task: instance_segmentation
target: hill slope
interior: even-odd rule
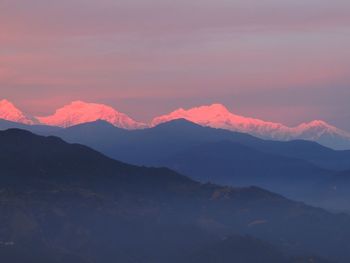
[[[0,128],[7,128],[12,126],[28,129],[36,133],[47,135],[54,134],[70,142],[75,142],[87,145],[113,158],[138,165],[155,166],[167,166],[198,180],[205,182],[209,180],[215,183],[221,183],[246,186],[257,185],[282,194],[294,199],[301,200],[327,208],[333,208],[349,210],[350,208],[346,201],[339,202],[336,191],[327,202],[323,197],[325,192],[332,188],[329,176],[336,175],[338,171],[350,169],[350,151],[335,151],[313,142],[305,141],[296,141],[284,142],[263,140],[246,134],[205,127],[183,120],[176,120],[171,122],[162,124],[154,128],[132,131],[118,128],[105,121],[98,121],[79,125],[64,129],[47,126],[29,126],[0,120]],[[202,156],[200,161],[191,160],[199,155],[206,155],[207,160]],[[224,142],[232,146],[228,150]],[[220,145],[224,146],[213,148],[213,145]],[[249,150],[249,154],[243,153]],[[243,151],[239,150],[243,147]]]
[[[163,159],[160,163],[165,166],[203,182],[213,182],[228,185],[244,186],[253,185],[265,188],[282,194],[294,199],[306,201],[311,204],[318,201],[313,199],[316,189],[323,187],[332,178],[333,172],[318,167],[306,161],[261,152],[246,146],[228,141],[221,141],[221,142],[202,144]]]
[[[235,235],[250,235],[267,241],[276,248],[275,256],[282,252],[283,260],[298,254],[315,254],[348,262],[350,258],[350,217],[345,215],[336,215],[289,200],[256,187],[246,188],[234,188],[198,183],[167,169],[142,168],[125,164],[108,158],[101,154],[81,145],[68,144],[55,137],[41,137],[22,130],[9,130],[0,133],[0,144],[2,148],[0,156],[0,181],[2,188],[0,192],[0,248],[2,261],[21,262],[24,257],[29,262],[51,259],[50,262],[188,262],[196,252],[215,245],[224,237]],[[259,253],[265,246],[252,242],[247,253]],[[233,261],[242,256],[232,252],[226,256],[226,261]],[[283,262],[281,257],[274,262]]]

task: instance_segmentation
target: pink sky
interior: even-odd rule
[[[147,121],[152,117],[180,107],[188,107],[217,102],[225,103],[234,113],[290,124],[316,119],[323,119],[350,131],[350,75],[350,2],[345,0],[307,0],[303,1],[285,0],[215,0],[64,0],[58,1],[36,0],[1,0],[0,5],[0,96],[12,100],[22,108],[35,115],[51,113],[56,108],[76,99],[109,104],[141,121]]]

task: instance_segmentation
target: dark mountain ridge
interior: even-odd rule
[[[195,144],[221,141],[228,140],[242,144],[263,152],[272,153],[289,157],[307,160],[320,167],[328,169],[340,171],[350,169],[350,150],[336,151],[314,142],[301,140],[296,140],[284,142],[279,141],[263,140],[247,134],[220,129],[205,127],[198,125],[183,119],[180,119],[161,124],[153,128],[149,128],[140,130],[125,130],[114,126],[107,122],[101,120],[94,122],[82,124],[65,129],[50,126],[40,125],[29,125],[21,124],[4,120],[0,120],[0,129],[5,130],[11,128],[18,128],[27,130],[42,135],[56,135],[70,141],[79,142],[96,148],[114,158],[118,157],[118,151],[111,146],[130,144],[133,146],[141,141],[150,141],[147,145],[159,146],[154,140],[158,140],[175,145],[180,144],[183,151],[183,145],[190,143],[189,147]],[[177,150],[175,149],[168,149],[173,153]],[[133,157],[137,161],[138,157]]]
[[[300,140],[287,142],[263,140],[247,134],[200,126],[183,119],[179,119],[166,123],[161,124],[153,128],[141,130],[127,131],[99,121],[92,123],[88,123],[68,128],[60,131],[57,135],[71,141],[76,141],[80,140],[81,143],[92,146],[114,158],[121,159],[129,159],[125,161],[133,163],[139,163],[146,162],[137,155],[145,155],[144,151],[153,148],[157,150],[154,154],[152,161],[158,161],[164,154],[168,155],[176,153],[179,149],[183,150],[199,144],[222,141],[228,140],[232,142],[239,143],[259,151],[269,153],[280,155],[287,157],[306,160],[322,168],[340,171],[350,169],[350,151],[338,151],[330,149],[313,142]],[[127,146],[136,147],[139,151],[129,156],[127,152],[122,154],[118,151],[118,147],[125,147],[122,149],[127,151]],[[125,154],[124,158],[120,158],[123,154]]]
[[[56,129],[52,127],[45,127],[41,131],[39,127],[25,126],[38,134],[59,136],[72,143],[80,143],[93,148],[115,159],[138,165],[162,167],[166,166],[202,182],[220,183],[245,186],[254,185],[260,186],[294,199],[305,201],[311,204],[337,210],[350,210],[350,207],[345,200],[339,201],[344,195],[337,196],[338,192],[332,190],[332,177],[337,175],[338,171],[350,168],[350,151],[335,151],[309,141],[295,141],[285,142],[262,140],[249,135],[220,129],[206,128],[182,119],[173,121],[148,129],[130,131],[118,128],[104,121],[83,124],[65,129]],[[324,196],[331,196],[330,200],[325,200]],[[326,195],[330,191],[333,195]],[[7,127],[10,123],[6,122]]]

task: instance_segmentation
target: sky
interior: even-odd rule
[[[343,0],[166,0],[0,0],[0,97],[8,99],[32,115],[47,115],[73,100],[81,100],[108,104],[140,121],[148,121],[152,118],[181,107],[187,108],[212,103],[223,103],[234,113],[292,125],[315,119],[322,119],[350,131],[350,1]]]

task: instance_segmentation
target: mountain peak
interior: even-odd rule
[[[322,120],[315,120],[305,123],[300,124],[299,126],[308,127],[321,127],[319,126],[326,127],[332,127],[331,125],[326,122]]]
[[[162,123],[167,122],[178,119],[185,119],[189,121],[197,124],[209,126],[209,122],[219,118],[226,118],[230,114],[231,114],[225,106],[217,103],[210,105],[195,107],[187,110],[182,108],[174,111],[167,115],[164,115],[156,118],[151,122],[151,126],[156,126]]]
[[[196,108],[199,109],[203,110],[207,109],[212,111],[224,113],[228,113],[229,111],[226,106],[222,105],[224,104],[215,103],[213,104],[212,104],[208,106],[203,106]]]
[[[5,99],[1,100],[0,101],[0,119],[3,119],[9,121],[21,123],[26,124],[34,124],[33,120],[30,119],[11,102]]]
[[[90,103],[79,100],[75,100],[77,101],[73,101],[69,104],[67,104],[73,107],[74,106],[79,107],[86,106],[90,104],[90,105],[93,104],[101,106],[103,104]]]
[[[223,104],[213,104],[211,105],[196,107],[186,110],[181,108],[170,113],[156,118],[152,122],[152,126],[154,126],[177,119],[185,119],[200,125],[216,128],[220,128],[238,132],[247,133],[264,139],[283,140],[301,139],[319,141],[322,137],[323,139],[322,143],[326,137],[337,138],[346,140],[350,140],[350,134],[335,127],[321,120],[317,120],[302,124],[296,127],[289,127],[279,123],[264,121],[263,120],[240,116],[230,112]],[[327,141],[324,145],[328,145]]]
[[[160,123],[160,124],[155,126],[156,129],[163,129],[174,130],[178,129],[197,128],[199,127],[202,128],[202,126],[188,120],[183,118],[179,118],[181,119],[176,119],[168,121],[169,122]]]
[[[119,112],[113,108],[107,105],[94,103],[90,103],[77,100],[79,101],[74,101],[69,104],[64,106],[56,111],[53,115],[45,117],[37,117],[41,123],[49,125],[64,127],[69,127],[84,123],[97,121],[98,120],[103,120],[108,122],[115,126],[120,128],[131,129],[143,128],[145,125],[141,123],[135,121],[123,113]]]
[[[307,123],[303,123],[298,126],[294,128],[296,132],[302,132],[310,130],[314,130],[316,129],[322,131],[326,131],[336,133],[342,133],[346,134],[346,132],[339,129],[322,120],[315,120]]]
[[[6,105],[12,105],[13,107],[13,104],[9,101],[6,99],[2,99],[1,101],[0,99],[0,104],[1,106]]]
[[[201,106],[195,107],[188,110],[184,110],[182,107],[179,111],[189,112],[192,113],[209,115],[216,114],[226,114],[230,113],[226,106],[222,105],[224,104],[215,103],[214,104]]]
[[[203,126],[207,126],[217,128],[221,128],[230,130],[234,131],[251,133],[252,130],[259,129],[259,130],[268,128],[269,131],[274,131],[279,130],[285,127],[281,124],[277,123],[267,122],[257,119],[244,117],[232,113],[223,105],[218,103],[210,105],[197,107],[186,110],[182,108],[174,111],[167,115],[164,115],[154,119],[152,122],[152,126],[158,125],[158,124],[172,120],[177,119],[183,118],[190,121]]]
[[[303,137],[307,137],[312,140],[316,140],[324,136],[339,137],[341,137],[345,139],[350,139],[350,133],[349,133],[327,123],[327,122],[320,120],[315,120],[308,123],[304,123],[294,128],[295,134],[300,137],[303,138]]]

